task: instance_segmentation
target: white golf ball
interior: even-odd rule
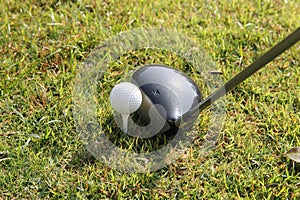
[[[110,102],[113,109],[117,112],[123,114],[130,114],[134,112],[141,106],[142,100],[142,94],[140,90],[137,86],[132,83],[128,82],[123,82],[116,85],[115,85],[110,94]]]

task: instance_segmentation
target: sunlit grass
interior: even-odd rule
[[[298,26],[300,5],[297,1],[201,1],[173,1],[169,3],[161,1],[115,1],[111,2],[93,1],[40,1],[28,0],[24,2],[10,1],[0,1],[0,148],[0,198],[7,199],[49,198],[80,199],[133,199],[167,199],[171,198],[198,199],[300,199],[299,165],[286,158],[283,154],[293,146],[300,146],[299,136],[300,130],[300,78],[299,58],[300,52],[299,43],[240,85],[227,97],[226,120],[215,147],[205,156],[200,154],[202,138],[195,138],[193,145],[178,161],[158,171],[141,174],[128,174],[112,169],[93,158],[84,147],[76,130],[72,114],[72,92],[77,64],[83,61],[101,41],[122,31],[140,27],[157,27],[174,29],[196,40],[212,58],[218,70],[223,72],[222,78],[227,81],[275,44],[286,36]],[[181,68],[185,63],[174,55],[161,52],[155,53],[139,51],[121,57],[122,63],[131,66],[159,61]],[[119,79],[118,72],[123,66],[115,63],[108,69],[109,73],[103,85],[105,96]],[[205,130],[206,116],[197,123],[198,134]],[[201,84],[200,75],[188,70],[184,71],[197,82]],[[98,111],[109,116],[105,106]],[[138,58],[134,63],[132,57]]]

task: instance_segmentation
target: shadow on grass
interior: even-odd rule
[[[300,174],[300,167],[299,163],[297,163],[288,159],[289,158],[284,158],[283,160],[288,163],[286,164],[287,168],[289,174],[294,175]]]
[[[105,124],[109,124],[111,128],[110,132],[109,130],[104,132],[106,136],[113,144],[122,149],[125,150],[131,151],[137,153],[141,153],[152,152],[160,149],[167,145],[169,142],[173,140],[176,135],[177,131],[176,129],[172,129],[166,133],[159,133],[151,137],[147,138],[140,138],[132,136],[128,134],[124,134],[122,130],[115,124],[113,116],[111,116],[106,120]]]

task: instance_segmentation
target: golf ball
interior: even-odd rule
[[[123,82],[116,85],[115,85],[110,94],[110,102],[113,109],[117,112],[123,114],[130,114],[134,112],[141,106],[142,100],[142,94],[140,90],[137,86],[132,83],[128,82]]]

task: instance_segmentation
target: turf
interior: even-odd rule
[[[299,137],[300,129],[300,45],[296,45],[236,88],[232,93],[227,96],[226,118],[215,147],[205,156],[199,153],[199,141],[196,139],[188,151],[175,162],[157,171],[145,173],[124,173],[103,164],[93,157],[85,148],[76,129],[72,112],[73,107],[72,94],[77,65],[85,60],[97,45],[103,40],[124,31],[142,27],[156,27],[176,30],[196,40],[213,59],[225,82],[252,62],[260,55],[286,36],[299,25],[300,4],[297,0],[289,1],[197,1],[189,0],[165,2],[161,1],[112,1],[108,2],[96,1],[45,1],[27,0],[22,2],[1,0],[0,17],[0,193],[0,199],[171,199],[300,199],[300,165],[289,160],[284,153],[291,148],[300,145]],[[138,59],[137,63],[156,61],[175,65],[180,68],[184,62],[175,56],[164,52],[153,52],[144,50],[123,55],[121,63],[131,64],[133,59]],[[109,69],[114,76],[105,82],[105,95],[119,81],[118,72],[124,66],[119,63],[112,63]],[[110,113],[106,105],[99,107],[106,116]],[[188,70],[189,75],[197,82],[202,80]],[[204,127],[198,126],[198,135],[205,126],[205,117],[202,121]],[[121,138],[118,142],[126,146],[126,141]]]

